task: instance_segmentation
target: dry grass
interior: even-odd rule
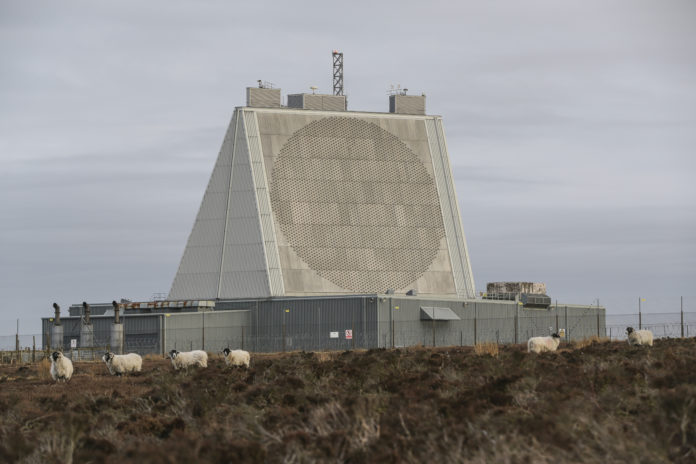
[[[319,362],[325,362],[330,361],[336,359],[339,353],[338,352],[328,351],[324,351],[320,352],[314,352],[314,355]]]
[[[477,343],[474,347],[474,351],[476,355],[480,356],[485,355],[489,355],[496,358],[499,356],[499,347],[497,343],[491,342],[484,342],[482,343]]]
[[[48,358],[44,358],[39,362],[37,364],[37,375],[40,380],[50,380],[51,378],[50,371],[51,363]]]
[[[634,350],[625,343],[590,339],[583,350],[568,349],[540,355],[527,354],[522,345],[479,344],[475,347],[452,347],[311,353],[255,354],[251,369],[228,369],[222,361],[210,360],[208,368],[174,372],[170,362],[155,356],[138,375],[110,377],[103,363],[76,362],[74,377],[66,384],[39,379],[40,364],[0,367],[0,462],[42,463],[47,462],[194,462],[204,464],[222,462],[266,462],[270,464],[316,462],[405,463],[428,462],[475,463],[498,462],[694,462],[696,444],[696,338],[657,340],[651,349]]]
[[[583,348],[599,343],[606,343],[610,341],[609,338],[605,337],[592,336],[590,337],[584,338],[580,340],[571,341],[570,346],[575,349],[579,349]]]

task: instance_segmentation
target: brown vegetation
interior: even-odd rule
[[[600,343],[605,343],[610,341],[608,337],[603,337],[601,338],[597,336],[591,336],[579,340],[575,340],[571,342],[571,346],[576,349],[584,348],[593,344]]]
[[[500,346],[497,358],[481,348],[477,357],[474,347],[426,348],[324,354],[296,353],[254,356],[251,369],[227,369],[221,360],[212,361],[207,368],[174,373],[168,359],[146,357],[141,374],[112,378],[103,363],[76,363],[73,379],[64,385],[47,380],[42,365],[0,367],[0,462],[317,462],[651,462],[694,462],[696,458],[696,338],[680,340],[657,340],[653,348],[630,347],[625,343],[596,341],[580,348],[564,345],[556,353],[528,354],[523,346]]]
[[[480,356],[485,355],[489,355],[497,358],[499,354],[499,345],[494,342],[485,342],[483,343],[477,343],[474,347],[474,352]]]

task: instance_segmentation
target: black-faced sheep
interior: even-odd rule
[[[142,367],[142,357],[136,353],[131,353],[124,355],[117,355],[111,352],[106,352],[102,358],[104,361],[111,375],[116,375],[120,376],[125,373],[136,372],[140,372]]]
[[[64,356],[61,352],[56,351],[51,354],[51,363],[50,374],[55,381],[61,381],[65,382],[69,381],[73,373],[73,365],[70,359]]]
[[[222,350],[224,356],[225,362],[227,366],[244,366],[249,369],[250,363],[250,353],[246,351],[242,350],[230,350],[228,347]]]
[[[631,327],[627,327],[626,332],[628,336],[627,338],[628,344],[632,346],[645,345],[652,347],[653,345],[653,333],[649,330],[645,329],[636,331]]]
[[[176,370],[191,367],[189,366],[207,367],[208,356],[206,352],[201,350],[196,350],[188,352],[179,352],[176,350],[170,350],[169,357],[171,358],[172,364]]]
[[[529,339],[527,344],[528,348],[528,352],[539,353],[547,351],[556,351],[560,343],[560,336],[555,333],[550,336],[542,337],[533,337]]]

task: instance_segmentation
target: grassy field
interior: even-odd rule
[[[208,368],[175,373],[167,359],[146,358],[141,374],[121,378],[109,376],[104,363],[76,363],[74,378],[66,385],[51,382],[47,364],[0,368],[0,462],[120,462],[229,462],[527,462],[531,463],[588,462],[696,462],[696,339],[657,340],[653,348],[632,348],[621,342],[599,342],[562,346],[558,352],[530,356],[522,346],[495,346],[399,349],[333,353],[295,353],[253,356],[251,370],[227,369],[219,358],[211,358]]]

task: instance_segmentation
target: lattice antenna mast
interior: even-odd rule
[[[332,51],[333,63],[333,95],[340,96],[344,96],[343,75],[343,53],[336,50]]]

